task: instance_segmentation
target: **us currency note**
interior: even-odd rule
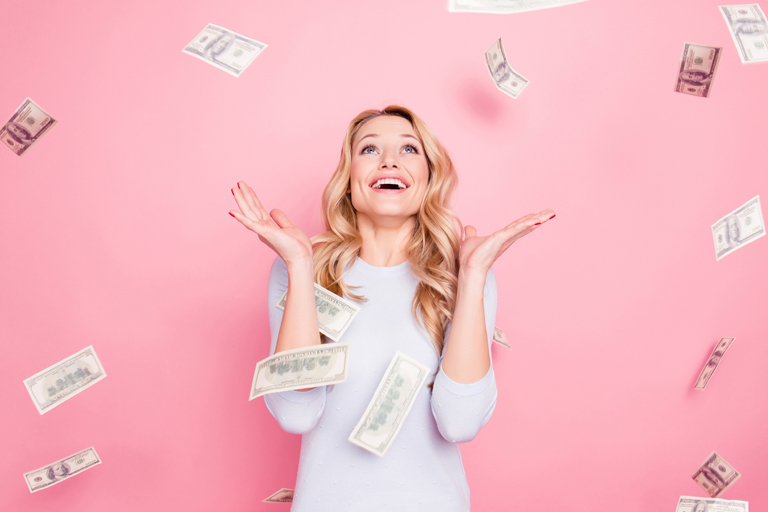
[[[499,14],[514,13],[556,7],[582,2],[586,0],[449,0],[449,12],[462,12],[495,13]]]
[[[268,503],[291,503],[293,500],[294,490],[285,488],[282,488],[270,496],[263,500],[263,502]]]
[[[725,490],[731,486],[742,475],[737,471],[720,456],[714,450],[699,468],[695,472],[692,477],[712,498],[716,498]]]
[[[348,300],[342,298],[314,282],[315,298],[319,331],[334,341],[339,341],[350,325],[359,311],[360,307]],[[284,310],[287,298],[287,290],[276,305],[280,309]]]
[[[748,502],[735,500],[726,500],[710,498],[701,498],[697,497],[681,496],[675,512],[749,512]]]
[[[199,35],[181,51],[196,57],[234,76],[238,77],[268,45],[262,42],[249,38],[213,24],[208,24]]]
[[[40,414],[47,412],[106,377],[106,374],[92,345],[53,365],[25,380],[24,384]]]
[[[730,33],[738,51],[742,63],[768,62],[768,22],[765,15],[758,4],[742,4],[729,6],[719,6],[720,11],[724,18]]]
[[[695,389],[703,390],[705,388],[716,369],[725,353],[735,339],[732,337],[724,337],[716,344],[707,362],[701,372],[695,384]]]
[[[386,371],[365,412],[349,437],[349,441],[379,456],[383,457],[399,432],[430,372],[427,367],[397,351]]]
[[[346,343],[327,343],[310,347],[290,350],[277,353],[259,362],[254,375],[249,401],[266,394],[291,390],[336,384],[347,380],[350,344]]]
[[[759,194],[741,206],[712,225],[712,231],[717,261],[731,253],[760,238],[766,234],[765,225],[761,209]]]
[[[6,146],[20,157],[41,138],[57,121],[53,118],[33,101],[27,97],[10,119],[0,129],[0,138]]]
[[[488,70],[497,88],[506,94],[516,99],[529,82],[527,79],[512,69],[505,54],[501,38],[499,38],[485,53],[485,58]]]
[[[90,447],[42,468],[29,472],[24,474],[24,478],[28,486],[31,493],[38,491],[57,484],[92,467],[101,463],[101,461],[93,447]]]
[[[495,326],[494,331],[493,341],[509,349],[511,348],[507,340],[505,335],[501,329]]]
[[[706,98],[710,95],[722,51],[722,47],[714,47],[685,42],[675,86],[675,91],[682,93]]]

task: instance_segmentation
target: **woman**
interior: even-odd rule
[[[409,109],[394,105],[379,111],[364,111],[349,123],[337,169],[324,191],[322,203],[326,232],[310,239],[277,208],[268,214],[252,189],[242,181],[232,190],[240,210],[229,212],[278,254],[270,273],[268,300],[273,353],[320,344],[313,288],[314,282],[344,297],[359,301],[361,309],[341,340],[352,345],[347,382],[329,389],[324,387],[265,395],[266,406],[285,431],[303,434],[293,511],[400,510],[468,511],[470,507],[469,493],[458,444],[473,439],[495,409],[496,389],[490,354],[496,309],[496,284],[491,265],[512,243],[555,216],[553,210],[527,215],[489,236],[480,238],[472,225],[462,229],[449,204],[457,179],[449,156],[426,125]],[[347,441],[397,350],[431,368],[435,380],[424,386],[383,459]],[[285,311],[274,306],[287,289]]]

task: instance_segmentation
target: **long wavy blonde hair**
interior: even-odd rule
[[[461,223],[450,204],[458,180],[452,161],[444,148],[429,128],[414,112],[404,106],[392,105],[380,110],[365,110],[351,121],[347,129],[338,166],[324,190],[322,198],[322,215],[326,232],[312,238],[315,282],[333,292],[359,302],[367,301],[364,297],[351,292],[352,287],[345,284],[342,278],[347,266],[359,255],[363,240],[357,225],[357,213],[347,192],[350,186],[353,139],[363,124],[374,118],[385,115],[402,117],[410,122],[425,151],[429,172],[428,186],[416,218],[416,225],[407,245],[407,258],[411,270],[419,281],[412,303],[412,312],[417,323],[425,329],[439,356],[442,352],[445,330],[453,315],[457,286],[459,235],[462,229]]]

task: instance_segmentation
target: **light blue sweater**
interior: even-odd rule
[[[497,392],[492,366],[482,380],[469,384],[454,382],[444,373],[428,336],[412,317],[411,306],[418,282],[406,262],[392,267],[373,267],[358,257],[344,277],[345,284],[361,287],[352,291],[369,299],[359,304],[360,311],[340,341],[351,344],[348,380],[330,389],[323,386],[307,392],[289,391],[264,396],[268,409],[285,431],[303,435],[292,512],[388,511],[408,511],[465,512],[470,510],[470,496],[458,443],[471,441],[490,418],[495,407]],[[373,454],[349,442],[348,437],[366,409],[387,367],[398,350],[430,368],[435,378],[432,392],[425,384],[393,443],[383,458]],[[268,288],[268,300],[272,354],[275,348],[283,313],[276,304],[289,285],[285,262],[279,256],[272,265]],[[494,272],[489,270],[484,291],[485,321],[490,353],[497,305],[497,293]]]

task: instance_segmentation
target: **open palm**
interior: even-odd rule
[[[232,191],[240,211],[232,210],[229,213],[246,227],[259,235],[259,239],[279,255],[286,263],[297,262],[312,256],[312,245],[310,240],[302,230],[291,223],[285,213],[278,209],[273,209],[268,213],[259,200],[252,188],[242,181]]]
[[[555,211],[548,209],[536,214],[529,214],[517,220],[488,236],[479,237],[476,230],[472,225],[465,226],[465,236],[459,250],[460,269],[485,273],[490,269],[493,264],[514,242],[533,231],[555,216]]]

